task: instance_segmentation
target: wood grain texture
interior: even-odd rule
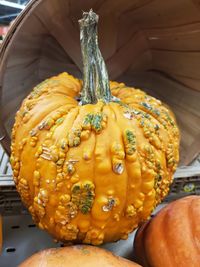
[[[132,62],[136,61],[143,53],[147,51],[148,47],[144,35],[140,32],[136,32],[132,37],[128,43],[127,43],[116,52],[112,57],[107,60],[107,65],[109,72],[111,80],[115,79],[126,71]]]
[[[37,11],[36,15],[40,21],[44,24],[48,31],[48,33],[52,35],[63,48],[64,50],[80,69],[82,68],[81,58],[80,57],[79,53],[80,49],[79,40],[79,33],[75,27],[74,26],[68,15],[67,17],[68,11],[68,1],[61,1],[51,0],[51,5],[45,5],[45,0],[44,2],[40,9]],[[48,19],[51,18],[55,18],[56,16],[56,19]]]
[[[195,22],[200,21],[199,12],[200,11],[193,2],[192,0],[170,0],[166,1],[154,0],[145,5],[138,9],[134,10],[129,10],[131,11],[124,14],[127,18],[127,19],[132,21],[136,24],[140,26],[141,29],[162,29],[168,27],[173,27],[179,25],[183,25],[190,24]]]
[[[82,67],[81,54],[79,40],[79,29],[78,20],[81,16],[82,11],[87,11],[91,8],[100,15],[99,22],[99,44],[107,65],[110,78],[120,80],[132,85],[143,88],[153,95],[159,98],[171,106],[175,113],[180,127],[182,136],[181,147],[181,164],[188,164],[200,153],[200,143],[199,139],[200,129],[200,6],[199,0],[170,0],[166,1],[154,0],[108,0],[76,0],[33,0],[16,20],[2,46],[0,56],[0,88],[1,92],[0,119],[0,136],[6,135],[2,143],[9,152],[10,134],[15,112],[18,108],[24,96],[28,94],[34,85],[47,78],[61,72],[66,71],[80,78]]]
[[[199,50],[200,40],[200,23],[198,22],[194,22],[196,23],[181,25],[168,27],[160,29],[148,29],[144,30],[146,36],[147,36],[149,43],[151,49],[162,49],[176,51],[174,50],[181,51],[197,51]]]

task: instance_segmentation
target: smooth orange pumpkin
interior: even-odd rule
[[[105,65],[97,44],[97,15],[91,11],[84,14],[84,18],[80,21],[81,29],[81,42],[84,66],[84,81],[79,80],[66,73],[48,79],[34,88],[31,94],[26,98],[17,114],[12,134],[11,159],[15,183],[22,199],[40,228],[48,230],[56,239],[64,241],[70,240],[87,243],[98,244],[127,238],[129,233],[135,229],[140,221],[147,219],[151,212],[167,193],[179,159],[179,132],[172,112],[159,101],[138,89],[127,87],[123,83],[109,82]]]
[[[66,266],[69,267],[107,267],[139,267],[140,265],[130,261],[118,256],[116,256],[110,252],[100,248],[96,247],[79,245],[80,246],[73,246],[69,247],[61,248],[48,249],[35,254],[22,263],[19,267],[36,267],[40,266],[51,267],[57,267],[55,266],[62,267]]]
[[[173,202],[168,205],[159,212],[156,216],[146,223],[137,231],[134,243],[134,252],[139,263],[145,267],[185,267],[196,267],[200,266],[200,196],[189,196]]]

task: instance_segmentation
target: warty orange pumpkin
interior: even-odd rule
[[[20,109],[17,113],[12,133],[11,160],[15,182],[22,199],[40,228],[48,230],[56,239],[64,241],[75,241],[94,244],[124,239],[136,228],[139,222],[145,220],[160,201],[166,195],[179,159],[179,131],[172,112],[158,100],[148,95],[141,90],[128,87],[124,83],[109,82],[106,67],[98,47],[97,38],[97,26],[98,16],[92,11],[83,14],[83,18],[80,22],[81,34],[81,44],[84,68],[83,82],[66,73],[48,79],[35,87],[28,97],[24,100]]]
[[[185,267],[200,267],[200,229],[199,225],[200,219],[200,196],[189,196],[173,202],[168,205],[160,211],[157,215],[147,222],[137,231],[134,243],[134,252],[139,263],[145,267]]]

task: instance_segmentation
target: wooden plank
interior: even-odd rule
[[[42,0],[39,0],[35,1],[31,1],[27,6],[17,17],[13,22],[7,34],[4,39],[3,43],[0,47],[0,55],[1,56],[3,56],[3,60],[5,60],[5,54],[7,58],[9,53],[9,49],[12,47],[13,43],[11,40],[12,38],[12,41],[18,39],[21,28],[28,27],[31,32],[35,30],[39,33],[43,31],[45,29],[42,27],[40,27],[40,32],[39,32],[37,28],[38,24],[36,23],[39,21],[32,21],[34,20],[34,16],[29,16],[32,10],[36,9],[39,4],[40,4]],[[0,64],[2,61],[1,57],[0,58]],[[22,31],[21,33],[24,32],[26,31]]]
[[[1,162],[3,157],[4,151],[1,145],[0,146],[0,162]]]
[[[144,35],[140,33],[142,32],[136,32],[133,36],[129,43],[128,43],[122,47],[116,52],[114,56],[109,59],[108,59],[106,63],[109,71],[110,79],[115,79],[121,75],[128,69],[132,62],[136,61],[142,54],[148,50],[148,46],[146,42]]]
[[[153,68],[157,70],[172,74],[185,76],[196,79],[200,77],[200,53],[198,52],[191,52],[175,51],[155,50],[151,50],[152,52]]]
[[[71,59],[62,47],[57,41],[54,37],[49,35],[50,36],[45,37],[45,38],[43,41],[43,46],[41,50],[40,51],[40,56],[43,57],[43,56],[47,57],[52,60],[59,61],[63,63],[69,63],[74,64],[73,60],[71,60]]]
[[[188,145],[190,144],[190,139],[189,135],[191,135],[194,137],[198,135],[199,131],[199,126],[198,124],[200,117],[190,113],[190,114],[187,112],[189,111],[184,111],[183,108],[177,107],[175,105],[171,105],[171,107],[176,114],[177,119],[178,123],[182,129],[182,131],[181,133],[185,140],[184,142]],[[188,137],[187,135],[188,132]],[[187,115],[189,114],[189,116]],[[192,139],[193,141],[193,138]]]
[[[117,17],[113,14],[111,19],[110,15],[100,17],[99,24],[99,46],[103,56],[104,60],[106,60],[115,54],[115,53],[117,49],[117,40],[118,26],[118,22]]]
[[[66,71],[73,75],[80,77],[81,77],[81,73],[79,69],[70,58],[63,49],[53,37],[49,36],[45,41],[45,45],[41,52],[39,67],[39,79],[42,80],[46,79],[48,77],[55,75],[59,74],[58,73]]]
[[[15,116],[17,111],[15,110],[14,110],[11,112],[10,113],[7,120],[6,119],[4,126],[5,124],[5,128],[9,136],[9,138],[11,138],[11,134],[10,134],[12,130],[13,124],[14,126]],[[8,151],[6,150],[4,146],[3,146],[7,153],[9,155]],[[10,148],[10,142],[9,144],[9,150]],[[11,141],[10,139],[7,140]]]
[[[159,29],[173,26],[178,25],[183,25],[192,23],[200,21],[199,12],[195,5],[191,1],[185,0],[171,0],[165,1],[155,0],[146,5],[138,9],[126,13],[125,16],[131,21],[135,24],[140,25],[140,29],[155,29],[155,28]]]
[[[188,177],[199,176],[200,174],[200,165],[198,166],[184,166],[180,168],[178,168],[174,175],[174,178],[184,178]]]
[[[120,1],[114,0],[110,0],[108,1],[104,1],[97,11],[99,15],[103,16],[106,15],[115,14],[120,15],[125,13],[128,11],[134,11],[152,2],[152,0],[131,0],[133,1],[127,0]]]
[[[200,166],[200,153],[195,160],[190,164],[195,167]]]
[[[186,51],[200,51],[200,23],[191,23],[193,24],[189,24],[171,27],[168,28],[144,30],[144,32],[147,37],[151,49],[156,49]]]
[[[20,95],[16,96],[15,97],[15,98],[9,100],[8,104],[7,102],[7,107],[9,107],[5,110],[4,111],[3,115],[2,113],[2,117],[4,121],[4,123],[5,123],[11,119],[11,113],[12,115],[16,113],[21,104],[21,103],[23,100],[27,95],[27,94],[24,90]]]
[[[28,94],[31,90],[33,85],[37,82],[37,75],[36,68],[38,68],[38,63],[40,62],[32,62],[34,63],[28,66],[21,66],[9,68],[7,70],[4,79],[5,87],[4,85],[2,99],[3,103],[7,103],[9,105],[8,101],[13,101],[14,97],[19,97],[21,93],[24,97],[24,90]],[[9,109],[9,106],[6,107]],[[13,104],[15,104],[14,101]],[[18,104],[17,101],[16,104]]]
[[[68,9],[69,9],[68,5],[68,1],[62,0],[60,1],[52,0],[49,4],[41,5],[40,9],[37,12],[37,14],[35,14],[38,18],[45,26],[48,31],[58,42],[63,48],[64,50],[74,62],[75,62],[79,69],[82,69],[82,65],[80,51],[79,37],[79,33],[75,27],[67,14]],[[49,18],[55,18],[50,20]]]
[[[196,137],[195,137],[193,142],[188,150],[188,152],[185,156],[184,161],[183,159],[183,164],[187,165],[191,163],[191,157],[192,159],[192,160],[197,157],[200,153],[200,134],[198,133]]]
[[[0,187],[9,186],[15,186],[15,185],[12,175],[2,174],[0,174]]]
[[[171,79],[172,78],[177,82],[183,85],[189,89],[196,90],[196,91],[200,91],[200,77],[199,79],[197,78],[198,79],[182,76],[184,75],[177,75],[173,73],[168,72],[168,75],[171,75]]]
[[[144,53],[140,55],[138,59],[133,59],[131,66],[129,66],[128,72],[131,73],[131,72],[134,73],[143,71],[147,71],[151,69],[152,69],[152,55],[150,51],[151,50],[147,50],[145,51],[144,52]]]
[[[81,72],[80,71],[75,64],[65,63],[59,61],[51,60],[52,59],[45,57],[47,56],[42,56],[40,62],[40,71],[39,75],[41,80],[43,80],[47,78],[58,74],[63,72],[67,72],[73,75],[78,78],[81,78],[82,76]],[[54,66],[52,69],[52,65]]]
[[[139,25],[137,25],[133,23],[129,20],[128,21],[126,16],[120,16],[118,19],[118,23],[117,30],[118,28],[117,41],[117,47],[119,48],[123,46],[128,42],[130,41],[132,37],[135,32],[139,31]]]
[[[12,169],[10,163],[8,161],[6,173],[8,175],[12,175]]]
[[[199,0],[191,0],[192,2],[196,7],[196,8],[200,10],[200,4]]]
[[[7,154],[5,153],[4,152],[3,158],[0,165],[0,173],[3,174],[5,173],[7,165],[9,159]]]

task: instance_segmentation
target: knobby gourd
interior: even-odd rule
[[[97,32],[98,15],[91,11],[89,13],[85,13],[80,21],[81,45],[83,60],[83,82],[67,73],[63,73],[59,75],[48,79],[36,86],[25,100],[17,113],[12,133],[11,157],[14,179],[18,192],[33,218],[40,228],[45,229],[57,239],[64,241],[70,240],[97,245],[106,242],[124,239],[137,227],[138,223],[146,219],[155,207],[166,195],[179,159],[179,131],[174,117],[171,111],[158,100],[148,95],[142,91],[117,82],[109,82],[106,67],[98,47]]]
[[[179,266],[184,267],[196,267],[200,266],[200,229],[199,225],[200,219],[200,196],[190,196],[178,200],[171,203],[161,210],[158,214],[145,224],[137,231],[134,243],[134,252],[139,263],[144,267],[175,267]]]

